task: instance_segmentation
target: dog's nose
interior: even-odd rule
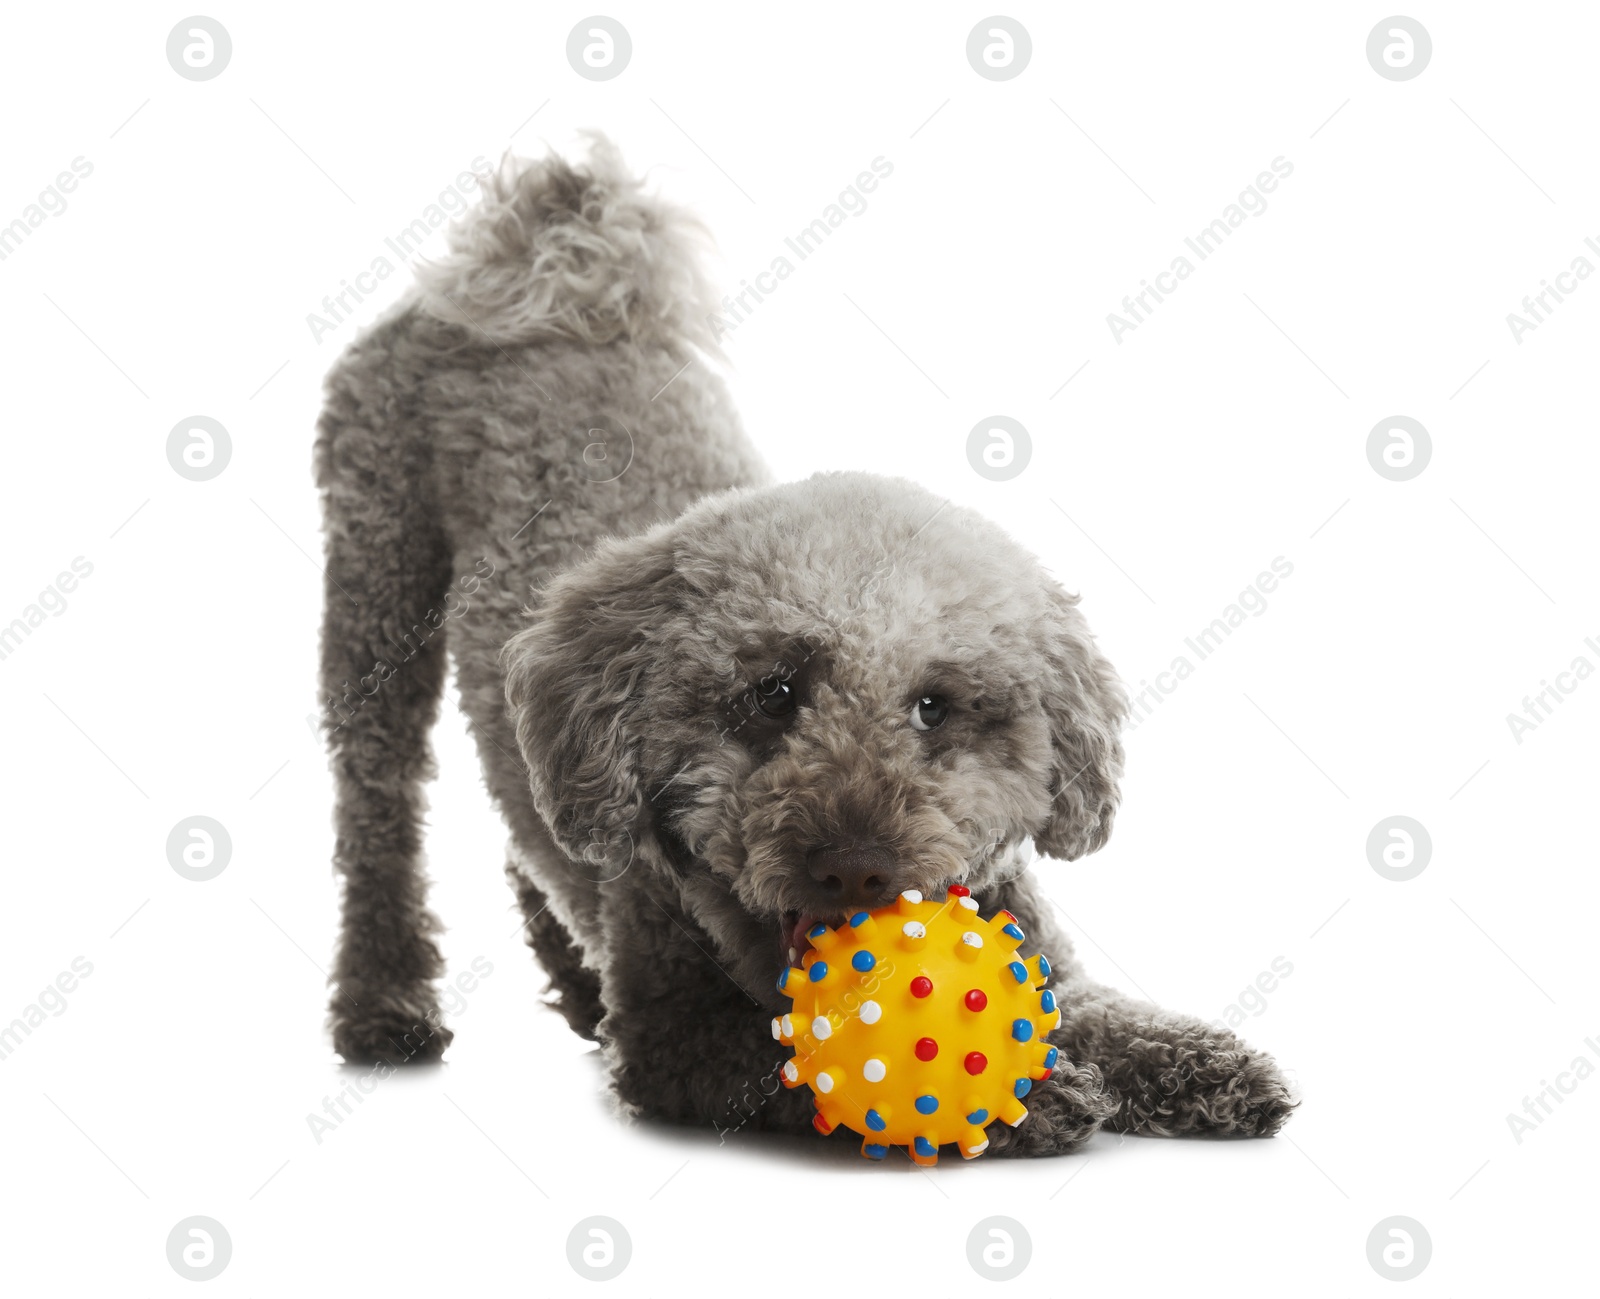
[[[820,885],[830,901],[842,907],[879,905],[893,888],[893,860],[888,850],[872,845],[851,844],[843,847],[825,847],[813,850],[807,856],[808,873]]]

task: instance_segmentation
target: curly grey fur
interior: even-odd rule
[[[326,515],[327,573],[322,669],[338,798],[336,863],[344,878],[344,922],[331,1010],[335,1046],[348,1061],[435,1059],[449,1043],[432,985],[441,970],[420,856],[423,791],[448,645],[491,791],[511,829],[509,874],[560,1009],[574,1029],[603,1043],[617,1097],[629,1112],[675,1121],[797,1130],[809,1126],[810,1105],[775,1085],[767,1015],[782,1006],[773,985],[795,917],[837,913],[840,902],[807,867],[816,851],[872,844],[892,863],[876,900],[964,881],[990,906],[1010,908],[1057,965],[1063,1062],[1030,1096],[1031,1121],[994,1138],[999,1153],[1042,1154],[1073,1150],[1103,1122],[1137,1133],[1271,1134],[1294,1105],[1276,1066],[1225,1031],[1092,985],[1032,892],[1027,846],[1070,860],[1104,844],[1117,810],[1124,694],[1071,596],[998,527],[905,481],[843,472],[772,486],[719,381],[697,354],[705,294],[693,220],[646,194],[602,141],[586,164],[510,162],[410,298],[354,344],[331,374],[315,455]],[[932,691],[951,700],[950,720],[930,732],[909,725],[916,699]],[[775,722],[754,704],[779,679],[797,694],[799,711]]]

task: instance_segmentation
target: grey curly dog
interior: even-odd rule
[[[1060,1064],[1029,1096],[1029,1121],[991,1133],[994,1153],[1041,1155],[1072,1151],[1102,1125],[1134,1133],[1272,1135],[1296,1104],[1275,1062],[1222,1028],[1133,999],[1087,978],[1027,868],[1032,849],[1071,861],[1104,845],[1118,804],[1124,695],[1071,596],[997,526],[904,480],[841,472],[773,485],[706,357],[713,297],[698,265],[704,231],[686,214],[647,194],[598,137],[585,163],[506,161],[405,300],[349,348],[331,373],[315,451],[326,524],[326,610],[321,653],[344,911],[330,1013],[335,1048],[349,1062],[434,1060],[448,1047],[434,986],[442,965],[425,896],[423,825],[430,742],[450,653],[491,792],[510,827],[507,870],[557,1007],[577,1033],[600,1042],[624,1112],[679,1123],[800,1131],[812,1125],[809,1095],[772,1085],[780,1055],[768,1023],[785,1005],[773,982],[811,926],[915,889],[935,898],[960,881],[992,911],[1008,908],[1057,968]]]

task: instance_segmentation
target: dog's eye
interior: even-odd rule
[[[786,682],[770,678],[758,684],[754,689],[754,695],[757,708],[768,718],[781,719],[791,716],[796,707],[796,695],[792,687]]]
[[[910,722],[913,728],[919,731],[929,731],[942,725],[947,719],[949,712],[948,702],[943,696],[929,695],[919,699],[913,707],[910,714]]]

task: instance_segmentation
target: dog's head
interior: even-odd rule
[[[640,865],[676,876],[686,896],[731,897],[772,945],[759,954],[768,971],[813,923],[886,903],[906,888],[941,897],[950,882],[980,889],[1021,868],[1028,838],[1045,854],[1073,859],[1104,844],[1117,806],[1125,696],[1075,604],[1030,555],[992,524],[901,479],[831,473],[793,484],[715,495],[648,533],[609,543],[540,592],[531,625],[506,646],[507,693],[536,806],[565,852],[597,879]]]

